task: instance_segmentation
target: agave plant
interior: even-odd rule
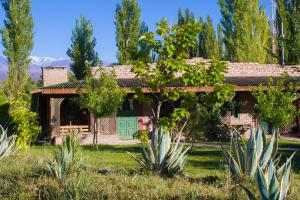
[[[14,135],[9,137],[7,135],[7,129],[4,129],[0,124],[0,156],[0,160],[8,156],[9,156],[14,153],[16,149],[15,150],[15,145],[16,137]]]
[[[257,176],[257,183],[260,194],[262,200],[283,200],[286,198],[287,192],[289,188],[291,177],[291,161],[295,153],[277,170],[276,169],[276,165],[271,159],[268,163],[267,167],[264,170],[262,167],[258,167]],[[247,193],[249,199],[254,200],[256,199],[254,194],[249,190],[247,188],[242,186]]]
[[[259,165],[263,170],[267,166],[268,162],[275,156],[277,149],[277,137],[275,132],[267,145],[266,142],[266,138],[264,132],[258,128],[255,132],[252,128],[251,133],[249,140],[245,142],[241,135],[238,133],[234,135],[231,141],[230,149],[225,151],[225,156],[231,172],[234,177],[238,177],[247,176],[251,178],[254,178],[256,172]]]
[[[183,173],[185,162],[186,164],[187,153],[190,148],[183,150],[183,145],[179,145],[180,140],[180,136],[178,137],[172,142],[172,135],[170,131],[165,131],[161,128],[157,130],[154,130],[152,136],[151,140],[151,144],[142,144],[142,159],[140,159],[128,152],[146,171],[150,172],[154,175],[166,176],[171,177]]]
[[[82,157],[81,148],[78,141],[76,136],[72,134],[68,134],[70,135],[65,135],[63,139],[62,144],[59,148],[59,149],[60,150],[55,153],[54,160],[48,160],[48,164],[47,165],[50,172],[54,177],[63,182],[65,180],[65,176],[70,174],[73,173],[79,173],[81,168],[82,168]]]

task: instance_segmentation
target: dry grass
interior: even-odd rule
[[[139,173],[137,164],[124,152],[129,151],[138,154],[138,146],[101,146],[101,151],[95,151],[89,146],[84,148],[83,155],[85,159],[86,166],[80,177],[70,177],[63,185],[51,177],[47,170],[45,162],[46,158],[51,158],[54,147],[34,147],[27,152],[17,154],[16,156],[4,160],[0,165],[0,199],[89,199],[243,199],[244,197],[241,191],[231,189],[232,186],[229,173],[222,165],[222,155],[219,149],[209,148],[196,148],[189,156],[186,172],[184,176],[173,179],[165,179],[144,175]],[[299,175],[295,174],[288,199],[300,199],[300,194],[299,190],[300,182]],[[232,196],[235,190],[236,196]],[[297,168],[293,171],[297,172]]]

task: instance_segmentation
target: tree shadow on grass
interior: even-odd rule
[[[106,145],[99,145],[99,150],[97,151],[93,145],[87,145],[83,146],[84,151],[85,150],[97,152],[105,151],[109,152],[118,153],[123,153],[127,151],[130,152],[134,153],[136,152],[140,152],[140,148],[141,149],[139,145]]]
[[[292,161],[292,169],[293,167],[294,172],[299,173],[300,173],[300,152],[298,151],[294,156],[293,160]],[[281,155],[281,164],[282,164],[294,153],[291,151],[279,151],[278,154]]]

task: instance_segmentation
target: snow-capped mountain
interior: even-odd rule
[[[33,80],[39,80],[41,77],[41,67],[47,67],[45,66],[56,67],[68,67],[68,71],[71,61],[69,58],[56,58],[46,57],[30,56],[31,61],[30,64],[30,69],[29,67],[30,74]],[[6,57],[2,56],[0,56],[0,82],[6,78],[8,73],[8,65]],[[103,61],[103,66],[109,66],[110,64],[109,62]]]
[[[49,66],[56,67],[60,67],[62,66],[69,67],[69,66],[71,62],[69,58],[59,58],[43,57],[31,56],[30,58],[31,60],[30,67],[29,69],[31,77],[35,80],[36,80],[40,79],[41,73],[41,67]],[[6,57],[2,56],[0,56],[0,81],[6,78],[7,77],[8,67],[7,61]]]

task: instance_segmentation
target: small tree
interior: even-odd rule
[[[257,90],[253,90],[252,93],[256,100],[255,109],[255,115],[259,117],[259,118],[263,120],[275,130],[278,132],[279,128],[283,127],[293,120],[295,117],[299,115],[299,110],[298,112],[294,104],[297,99],[297,92],[298,86],[292,83],[286,84],[287,76],[282,76],[278,81],[274,81],[271,77],[265,89],[261,84]]]
[[[151,170],[153,174],[159,174],[162,176],[172,176],[179,174],[183,171],[186,158],[186,154],[189,148],[183,150],[183,145],[178,148],[181,136],[191,112],[194,108],[198,101],[198,95],[194,92],[187,89],[184,87],[197,87],[210,86],[215,87],[214,92],[221,91],[219,86],[223,84],[224,74],[226,68],[226,64],[222,62],[214,61],[210,63],[205,63],[201,62],[189,64],[186,59],[189,57],[190,49],[195,47],[200,26],[197,22],[189,22],[178,25],[169,26],[164,18],[157,26],[157,35],[160,39],[155,39],[154,33],[148,33],[140,38],[149,44],[149,45],[158,56],[156,65],[151,65],[143,60],[139,60],[133,63],[132,71],[136,74],[136,78],[147,85],[147,95],[144,94],[141,87],[137,87],[135,96],[142,102],[151,104],[153,113],[152,122],[154,129],[151,140],[151,145],[142,145],[142,150],[143,160],[134,157],[142,167]],[[161,115],[162,107],[168,104],[176,104],[175,108],[169,111],[169,115],[165,116]],[[170,132],[174,133],[171,138]]]
[[[227,67],[225,63],[216,61],[209,63],[200,63],[188,64],[185,58],[189,58],[189,50],[196,45],[197,40],[196,39],[201,26],[196,22],[192,22],[179,25],[168,26],[166,18],[157,24],[157,29],[156,33],[161,40],[156,40],[154,33],[146,33],[141,39],[145,40],[152,48],[154,52],[159,56],[155,68],[142,60],[134,62],[132,70],[136,75],[136,77],[147,85],[150,91],[151,97],[145,95],[140,87],[136,88],[136,97],[142,102],[154,104],[153,115],[153,124],[155,129],[159,128],[160,126],[167,127],[172,129],[178,127],[178,122],[181,122],[188,118],[190,114],[190,110],[194,108],[198,100],[196,93],[176,87],[169,87],[175,84],[181,83],[185,86],[199,86],[197,87],[210,86],[215,87],[213,94],[222,93],[227,88],[223,82],[225,72]],[[174,103],[177,102],[181,105],[173,110],[168,117],[162,117],[160,116],[162,106],[167,103]],[[212,94],[205,94],[210,96]]]
[[[90,73],[86,76],[85,81],[85,92],[80,92],[79,95],[78,102],[81,108],[87,108],[93,114],[95,119],[94,122],[94,136],[93,143],[96,144],[96,148],[98,151],[98,133],[97,125],[96,118],[106,117],[117,111],[123,101],[124,93],[119,87],[114,74],[109,74],[103,70],[100,69],[99,73],[99,77],[96,81]]]

